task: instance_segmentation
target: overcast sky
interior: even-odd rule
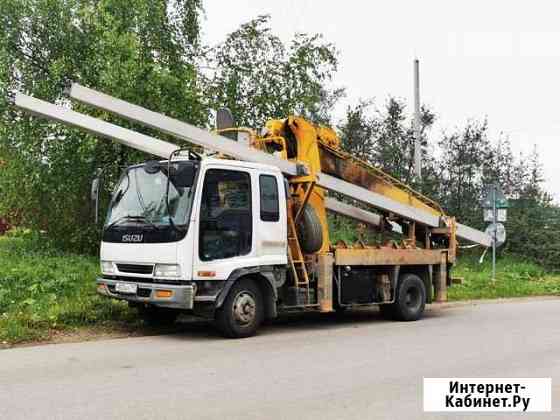
[[[420,59],[421,91],[422,102],[430,106],[437,113],[439,121],[431,137],[437,140],[440,131],[463,125],[470,118],[488,117],[492,135],[496,136],[502,131],[510,137],[515,151],[531,151],[536,144],[545,168],[548,189],[560,202],[560,109],[558,105],[560,94],[560,1],[471,0],[467,1],[392,0],[388,1],[358,0],[333,1],[329,0],[204,0],[206,19],[203,25],[206,41],[212,44],[218,43],[241,24],[261,14],[271,14],[273,31],[287,43],[295,32],[322,33],[327,41],[334,43],[339,51],[339,70],[334,81],[335,86],[347,87],[347,96],[335,111],[335,117],[342,117],[345,106],[362,98],[375,98],[378,105],[382,105],[390,94],[399,97],[412,106],[412,60],[416,56]]]

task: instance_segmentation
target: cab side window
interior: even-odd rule
[[[279,203],[278,186],[276,177],[269,175],[260,175],[259,179],[260,195],[260,217],[262,221],[271,222],[275,222],[279,221]]]
[[[201,207],[199,230],[199,257],[201,261],[208,261],[245,255],[251,252],[252,235],[251,183],[249,173],[241,171],[211,169],[206,172],[203,189]]]

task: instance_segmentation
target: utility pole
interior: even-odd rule
[[[492,281],[495,282],[496,278],[496,253],[497,231],[498,226],[497,207],[497,185],[493,183],[492,192],[493,204],[492,213],[494,229],[493,228],[492,255]]]
[[[417,181],[421,181],[421,126],[420,103],[419,73],[419,62],[418,58],[415,58],[413,63],[414,71],[414,120],[413,124],[414,134],[414,171]]]

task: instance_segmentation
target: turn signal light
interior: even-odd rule
[[[173,296],[173,292],[170,290],[156,290],[156,297],[159,298],[169,298]]]
[[[215,277],[216,273],[215,271],[198,271],[198,273],[197,273],[199,277]]]

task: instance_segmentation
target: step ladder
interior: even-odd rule
[[[297,231],[293,214],[293,204],[288,204],[288,256],[290,268],[292,272],[294,280],[294,286],[297,288],[304,288],[306,291],[306,304],[310,304],[310,282],[305,260],[305,257],[302,251],[297,235]]]

